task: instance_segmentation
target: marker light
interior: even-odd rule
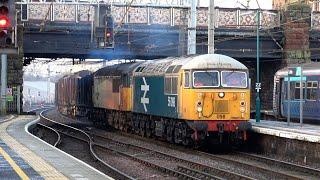
[[[221,99],[222,98],[225,96],[225,93],[223,92],[219,92],[218,95]]]

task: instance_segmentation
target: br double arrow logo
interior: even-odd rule
[[[143,83],[145,83],[141,85],[141,91],[145,92],[143,93],[143,97],[141,99],[141,103],[143,104],[145,112],[147,112],[147,109],[146,104],[149,104],[149,98],[146,98],[146,95],[149,90],[149,86],[146,81],[144,76],[143,79]]]

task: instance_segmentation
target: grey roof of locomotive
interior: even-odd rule
[[[94,73],[94,77],[114,76],[120,76],[122,74],[131,74],[132,72],[141,62],[132,62],[128,63],[125,63],[117,64],[109,66],[104,67],[98,70]]]

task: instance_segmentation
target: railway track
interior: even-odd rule
[[[61,136],[59,132],[53,128],[50,127],[41,123],[38,123],[38,125],[51,131],[57,136],[56,141],[52,144],[54,147],[58,146],[61,142]]]
[[[108,164],[99,157],[94,150],[94,143],[92,139],[89,134],[82,130],[62,123],[57,122],[46,117],[42,113],[46,111],[42,111],[40,114],[40,119],[46,121],[46,123],[51,124],[49,125],[45,125],[41,124],[40,126],[47,128],[55,132],[58,136],[59,137],[55,144],[59,144],[61,141],[61,135],[59,134],[63,134],[69,137],[78,139],[87,143],[88,143],[91,155],[104,166],[109,169],[110,172],[112,172],[112,177],[116,179],[134,179],[134,178],[119,170],[113,167],[112,165]],[[53,129],[52,125],[53,126],[55,127]]]
[[[55,129],[55,131],[59,133],[79,140],[90,144],[92,151],[93,151],[94,147],[102,148],[102,149],[111,151],[116,152],[121,155],[131,159],[145,165],[156,169],[162,172],[179,178],[188,179],[222,179],[222,178],[201,172],[196,170],[181,166],[176,170],[159,164],[144,160],[144,159],[133,154],[123,152],[123,151],[116,150],[116,148],[111,148],[111,146],[108,146],[104,144],[106,143],[101,143],[93,142],[93,138],[84,138],[83,135],[79,135],[79,134],[74,132],[70,132],[70,129],[75,130],[82,133],[85,133],[87,137],[91,137],[88,133],[81,130],[56,122],[52,120],[48,120],[51,122],[49,123],[54,123],[55,128],[51,128],[51,129]],[[104,164],[106,163],[98,157],[98,155],[94,152],[91,153],[95,154],[96,158]],[[63,128],[62,129],[56,130],[58,129],[57,125],[62,126],[63,126]],[[132,179],[134,178],[126,176],[126,179]],[[48,119],[46,118],[41,114],[42,118]],[[66,127],[69,129],[65,129],[64,127]],[[122,174],[124,174],[123,171]]]
[[[251,154],[243,152],[236,151],[233,153],[237,156],[240,156],[244,158],[253,160],[261,162],[266,164],[270,166],[275,166],[273,167],[288,169],[296,172],[307,173],[315,176],[320,177],[320,170],[318,169],[306,166],[304,166],[292,163],[274,159],[262,156],[255,154]]]
[[[78,135],[75,133],[71,133],[69,129],[75,130],[76,128],[67,126],[57,122],[50,120],[51,123],[56,123],[60,126],[68,127],[68,130],[62,129],[57,130],[58,126],[54,124],[56,131],[67,136],[83,141],[87,143],[91,144],[92,149],[97,148],[110,151],[115,152],[120,155],[133,160],[140,163],[158,170],[159,171],[175,177],[186,179],[218,179],[218,180],[227,178],[232,179],[253,179],[230,171],[208,166],[195,162],[190,161],[172,156],[172,155],[150,149],[123,143],[118,141],[114,141],[105,137],[94,134],[90,134],[78,129],[75,131],[87,133],[85,135],[91,138],[86,138],[82,135]],[[100,142],[97,138],[100,138]],[[101,141],[102,137],[103,141]]]
[[[87,132],[93,139],[93,145],[94,147],[118,154],[150,167],[179,178],[190,179],[269,179],[316,179],[320,174],[319,170],[308,167],[285,162],[256,155],[239,152],[232,153],[231,155],[215,155],[202,152],[192,151],[193,155],[208,159],[213,162],[217,162],[244,169],[251,172],[238,171],[218,166],[209,166],[202,163],[196,162],[181,158],[180,157],[130,143],[114,140],[110,135],[111,139],[102,134],[91,132]],[[248,162],[248,160],[254,161],[256,163]]]
[[[238,166],[255,172],[258,174],[264,174],[272,179],[290,179],[294,180],[303,179],[309,179],[308,175],[298,174],[290,174],[286,172],[280,170],[273,167],[266,167],[262,165],[255,163],[250,163],[247,161],[239,159],[239,156],[221,155],[216,155],[199,151],[197,152],[199,155],[203,155],[214,161],[218,161],[223,162],[229,164],[233,164],[234,166]],[[260,160],[257,161],[261,162]]]
[[[170,154],[158,151],[145,147],[139,146],[118,141],[96,134],[91,134],[92,136],[99,137],[105,140],[100,143],[107,141],[106,145],[102,145],[102,147],[134,159],[143,163],[156,167],[160,170],[169,172],[177,175],[177,177],[181,177],[199,179],[226,179],[224,178],[233,179],[254,179],[247,176],[232,172],[232,171],[210,166],[196,162],[174,156]],[[166,165],[157,164],[152,162],[164,163]],[[165,159],[165,162],[161,161]],[[170,167],[170,169],[167,168]]]
[[[253,171],[257,174],[264,174],[265,176],[277,179],[309,179],[310,173],[316,176],[315,177],[319,175],[319,170],[308,167],[296,165],[291,163],[287,163],[282,161],[277,160],[253,155],[246,153],[236,152],[238,153],[231,157],[228,155],[216,155],[203,152],[197,150],[197,154],[198,154],[216,162],[223,162],[227,164],[243,168],[248,170]],[[172,160],[179,163],[185,165],[183,166],[178,165],[177,168],[183,172],[188,172],[191,174],[198,174],[202,173],[204,177],[210,178],[210,176],[205,176],[205,174],[213,175],[216,178],[239,179],[254,179],[257,177],[251,177],[249,173],[247,176],[242,174],[233,172],[223,169],[207,166],[203,164],[198,163],[179,158],[166,153],[127,143],[125,143],[113,140],[100,135],[92,134],[94,136],[98,136],[101,138],[108,139],[108,141],[115,141],[113,142],[108,142],[119,146],[119,149],[124,149],[124,147],[128,148],[130,146],[138,149],[138,151],[146,153],[150,152],[154,154],[154,156],[168,160]],[[289,171],[283,171],[278,169],[268,168],[265,167],[256,163],[251,164],[245,161],[238,160],[240,155],[244,159],[251,159],[260,162],[265,162],[267,161],[270,166],[276,168],[282,166],[283,168],[295,171],[298,170],[298,173],[286,173]],[[129,149],[125,149],[126,151]]]

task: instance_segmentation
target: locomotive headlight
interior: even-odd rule
[[[222,98],[225,96],[225,93],[223,92],[219,92],[218,95],[221,99]]]
[[[198,112],[202,112],[203,108],[202,107],[202,103],[199,101],[197,104],[197,110]]]
[[[240,107],[240,112],[244,113],[245,111],[245,107]]]
[[[197,109],[198,112],[202,112],[202,107],[198,106]]]
[[[240,106],[243,107],[245,106],[245,102],[244,101],[240,101]]]

